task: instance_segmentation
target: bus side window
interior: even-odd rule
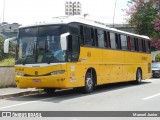
[[[110,40],[111,42],[110,37],[110,32],[107,32],[107,36],[108,42],[107,40],[108,44],[108,47],[111,48],[111,44]]]
[[[95,46],[98,46],[98,38],[97,29],[95,29]]]
[[[110,33],[110,37],[111,47],[112,49],[116,49],[116,44],[115,33],[111,32]]]
[[[108,36],[106,31],[104,31],[104,47],[108,48],[109,47],[109,43],[108,40],[109,42]]]
[[[146,52],[146,49],[145,40],[142,40],[142,46],[143,52]]]
[[[135,51],[135,43],[133,37],[130,37],[131,45],[131,51]]]
[[[95,35],[94,30],[95,29],[91,28],[91,34],[92,46],[95,46],[96,45],[95,40]]]
[[[135,47],[135,51],[139,51],[138,42],[138,38],[134,38]]]
[[[104,32],[102,30],[98,29],[97,31],[98,35],[98,44],[100,48],[104,48]]]
[[[115,33],[116,43],[116,49],[121,49],[121,41],[120,34]]]
[[[148,42],[149,41],[145,40],[146,52],[149,53],[149,47]]]
[[[151,44],[149,40],[148,42],[148,51],[150,54],[151,50],[151,45],[149,44]]]
[[[127,48],[127,39],[126,35],[120,35],[121,42],[121,46],[122,50],[126,50]]]
[[[84,26],[80,25],[80,41],[81,45],[84,45],[84,36],[83,27]]]
[[[84,37],[85,45],[87,45],[92,46],[91,33],[91,29],[88,27],[84,27]]]
[[[127,48],[130,52],[131,50],[131,40],[129,35],[127,38]]]
[[[142,39],[139,39],[138,41],[139,47],[139,51],[142,52]]]

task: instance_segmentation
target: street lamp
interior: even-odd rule
[[[113,19],[113,29],[115,27],[114,24],[115,20],[114,22],[115,18],[115,14],[116,8],[117,0],[115,0],[114,12]]]

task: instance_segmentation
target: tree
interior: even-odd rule
[[[128,9],[125,9],[126,14],[128,17],[128,22],[130,25],[135,27],[135,29],[136,33],[145,35],[149,36],[152,40],[151,45],[152,49],[157,50],[157,49],[160,50],[160,0],[129,0],[128,3]]]

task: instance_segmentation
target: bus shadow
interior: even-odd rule
[[[9,98],[8,100],[13,101],[21,101],[25,102],[26,100],[26,102],[31,101],[43,101],[48,102],[59,103],[63,101],[76,98],[81,97],[89,96],[102,93],[107,93],[111,91],[122,89],[129,87],[138,86],[136,87],[140,86],[151,83],[152,82],[142,82],[142,83],[138,85],[134,84],[131,82],[120,82],[122,83],[117,83],[107,84],[99,86],[96,87],[96,88],[92,93],[88,94],[84,94],[79,91],[72,89],[61,90],[57,90],[56,92],[52,94],[48,94],[43,92],[40,94],[31,95],[18,97],[13,98]]]

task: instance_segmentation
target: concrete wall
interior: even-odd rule
[[[14,79],[15,76],[14,67],[0,67],[0,88],[5,87],[15,87],[16,85]]]

